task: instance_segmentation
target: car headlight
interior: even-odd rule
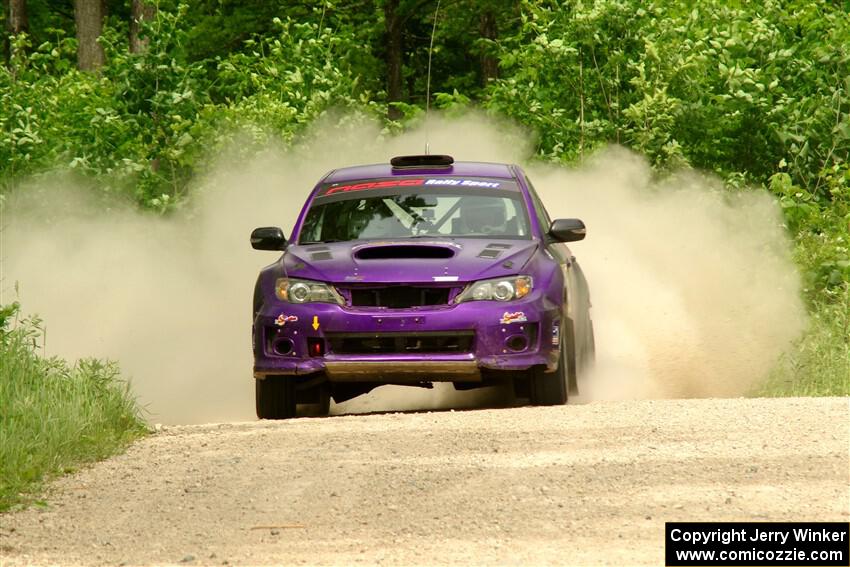
[[[334,288],[325,283],[307,280],[303,280],[290,278],[277,278],[275,286],[275,293],[278,299],[291,303],[301,304],[314,302],[323,303],[332,303],[340,305],[344,305],[344,300]]]
[[[514,276],[516,277],[499,278],[479,281],[469,285],[456,299],[457,303],[469,301],[485,300],[508,301],[522,298],[528,295],[531,291],[533,287],[533,279],[529,276]]]

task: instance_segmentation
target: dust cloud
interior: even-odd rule
[[[618,399],[666,397],[728,397],[744,395],[758,385],[805,326],[805,312],[800,297],[800,280],[790,258],[790,244],[782,226],[781,211],[773,199],[763,191],[728,193],[717,180],[686,171],[655,183],[646,160],[619,147],[601,152],[580,169],[534,168],[529,172],[552,216],[582,218],[588,226],[588,239],[572,246],[590,281],[597,349],[597,366],[584,391],[592,399]]]
[[[327,170],[347,165],[387,161],[393,155],[423,152],[426,138],[421,128],[393,138],[365,119],[352,117],[340,128],[338,117],[316,125],[295,148],[269,147],[248,160],[231,158],[227,151],[192,185],[192,202],[168,220],[98,196],[78,180],[60,175],[28,181],[7,199],[4,233],[6,301],[10,282],[17,282],[24,310],[42,315],[47,329],[46,353],[74,359],[87,355],[117,359],[151,422],[184,423],[254,419],[249,317],[253,285],[258,269],[276,259],[276,254],[251,250],[247,237],[253,227],[271,225],[290,230],[309,190]],[[762,378],[801,329],[804,316],[778,208],[764,193],[725,194],[712,181],[690,173],[656,184],[644,159],[614,148],[600,154],[579,169],[534,166],[528,170],[553,217],[580,217],[588,224],[588,239],[572,246],[590,281],[597,338],[597,366],[584,398],[619,398],[741,395]],[[519,128],[474,115],[455,120],[432,119],[427,131],[432,152],[453,154],[459,160],[524,162],[533,145]],[[336,412],[451,407],[503,403],[500,393],[455,393],[449,384],[431,390],[385,387],[334,408]]]

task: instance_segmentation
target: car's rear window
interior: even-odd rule
[[[320,189],[306,216],[299,235],[299,244],[340,241],[416,237],[469,237],[523,239],[530,238],[528,218],[516,182],[507,179],[418,177],[414,178],[376,179],[345,183],[328,184]]]

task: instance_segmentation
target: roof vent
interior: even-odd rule
[[[451,166],[454,162],[453,157],[448,155],[412,155],[408,156],[401,156],[393,157],[390,162],[393,167],[397,169],[410,168],[446,168]]]

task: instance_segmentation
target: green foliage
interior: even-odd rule
[[[118,380],[118,370],[115,364],[92,359],[82,360],[73,366],[58,358],[45,358],[38,353],[43,347],[42,323],[36,318],[18,319],[19,307],[17,303],[0,307],[0,512],[23,500],[37,488],[44,478],[64,472],[83,463],[109,456],[143,434],[145,430],[134,401],[129,395],[127,385]]]
[[[123,155],[122,180],[134,184],[134,197],[143,204],[158,209],[166,209],[170,203],[178,202],[199,155],[197,151],[198,143],[193,134],[202,110],[209,102],[205,72],[202,66],[188,63],[185,48],[186,34],[181,25],[188,7],[181,4],[175,12],[159,11],[156,18],[144,26],[143,32],[148,41],[148,48],[140,54],[130,54],[126,48],[124,27],[111,27],[102,39],[110,64],[103,70],[103,81],[116,100],[110,107],[95,111],[91,126],[106,129],[106,137],[116,143],[115,151],[104,154],[105,159],[112,160],[118,155]],[[103,174],[99,167],[93,174]]]
[[[812,311],[809,328],[796,349],[775,370],[766,385],[757,393],[762,395],[785,396],[850,396],[850,286],[846,282],[828,291],[829,300],[816,305]]]
[[[776,195],[783,210],[788,228],[795,237],[797,263],[802,266],[806,284],[806,296],[812,305],[832,302],[834,291],[850,283],[850,193],[850,167],[846,164],[836,164],[824,176],[825,182],[824,189],[818,195],[793,184],[790,175],[786,173],[777,173],[770,177],[769,189]]]
[[[642,3],[625,0],[600,0],[590,3],[521,2],[523,25],[517,34],[501,41],[503,77],[488,90],[487,106],[539,130],[539,154],[550,159],[572,159],[599,145],[612,142],[625,144],[649,156],[655,164],[663,167],[689,165],[727,175],[743,171],[758,183],[764,183],[784,158],[794,183],[816,194],[823,186],[825,170],[847,161],[850,150],[850,119],[847,89],[850,84],[850,19],[842,9],[828,1],[736,4],[715,0],[695,4],[683,1]]]
[[[306,125],[323,115],[330,109],[367,109],[377,114],[386,110],[373,101],[372,84],[356,72],[360,56],[354,48],[358,37],[348,26],[332,30],[311,22],[303,23],[275,18],[276,34],[270,37],[246,41],[251,53],[237,52],[218,62],[214,95],[221,103],[210,109],[216,113],[207,126],[214,132],[250,123],[255,126],[255,137],[265,143],[272,135],[289,141]]]
[[[502,77],[491,85],[487,92],[486,105],[490,109],[514,118],[538,131],[538,153],[547,159],[571,161],[606,142],[624,142],[625,109],[629,109],[630,99],[642,104],[641,114],[646,115],[647,125],[655,123],[649,117],[655,107],[667,100],[664,91],[630,94],[628,69],[630,55],[637,55],[644,44],[638,30],[650,17],[629,2],[596,2],[586,10],[581,4],[565,6],[552,2],[521,2],[522,25],[517,34],[503,39],[500,65]],[[663,142],[664,134],[650,136],[643,134],[644,145],[648,148]],[[635,69],[645,66],[644,62],[634,62]]]
[[[46,42],[33,50],[26,35],[17,36],[15,54],[8,67],[0,68],[0,102],[5,111],[0,114],[0,178],[5,186],[21,177],[57,168],[73,169],[96,180],[104,191],[128,194],[144,207],[163,212],[183,203],[186,186],[196,170],[204,168],[206,158],[229,145],[235,134],[249,132],[259,146],[272,138],[291,140],[312,121],[334,108],[358,109],[373,113],[386,112],[369,89],[376,84],[357,72],[368,59],[352,27],[339,25],[335,30],[310,22],[274,19],[275,35],[245,42],[248,52],[235,52],[217,61],[190,61],[187,49],[186,4],[173,11],[159,9],[156,18],[143,26],[149,47],[140,55],[127,52],[125,24],[112,20],[101,39],[109,62],[100,74],[81,73],[75,69],[76,41],[57,32],[57,42]]]
[[[517,0],[456,0],[452,2],[442,1],[437,16],[437,28],[433,30],[436,5],[434,1],[401,0],[398,7],[404,21],[403,43],[405,47],[403,77],[406,88],[406,103],[424,106],[426,90],[431,35],[435,30],[431,67],[431,93],[458,93],[475,100],[480,99],[487,86],[482,75],[481,60],[486,55],[498,57],[499,50],[497,41],[483,36],[482,19],[488,15],[492,18],[494,32],[504,35],[516,33],[520,22]]]

